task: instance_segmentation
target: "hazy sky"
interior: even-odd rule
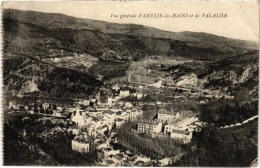
[[[156,2],[152,1],[148,2],[96,2],[46,2],[8,2],[2,3],[3,8],[10,8],[24,10],[30,10],[44,12],[59,13],[82,18],[87,18],[118,23],[131,23],[140,24],[153,27],[164,30],[176,32],[186,31],[205,32],[228,37],[240,39],[259,41],[259,3],[255,2],[210,2],[206,1],[202,2],[165,2],[167,1]],[[156,18],[126,18],[122,19],[118,18],[111,18],[112,13],[119,15],[126,14],[135,14],[137,15],[147,13],[160,13],[172,15],[173,14],[199,14],[200,18]],[[204,12],[206,14],[211,13],[211,14],[220,13],[227,14],[227,18],[203,18],[201,17]]]

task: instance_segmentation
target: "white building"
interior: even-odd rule
[[[79,100],[78,104],[86,106],[89,106],[90,102],[90,100]]]
[[[155,133],[160,133],[162,130],[162,123],[138,123],[138,126],[137,131],[140,132]]]
[[[47,103],[43,103],[42,105],[44,110],[46,110],[49,106],[49,104]]]
[[[128,118],[130,121],[134,121],[138,119],[138,117],[142,116],[143,115],[143,111],[142,110],[138,110],[134,111],[133,110],[127,113],[129,114]]]
[[[165,122],[166,121],[173,121],[175,119],[180,117],[180,115],[177,111],[177,113],[172,112],[172,113],[161,112],[163,113],[158,113],[158,120],[161,121]]]
[[[9,107],[7,108],[11,109],[11,108],[15,109],[19,109],[17,105],[18,104],[12,101],[9,102]]]
[[[86,123],[86,113],[82,113],[84,112],[80,111],[80,108],[79,105],[76,109],[76,111],[74,111],[71,117],[71,121],[75,122],[77,125],[77,126],[81,127],[85,125]]]
[[[133,107],[132,103],[128,102],[126,102],[125,105],[125,107],[129,107],[129,108]]]
[[[174,129],[171,133],[171,138],[175,140],[177,140],[185,144],[190,142],[192,138],[192,132],[187,131],[177,130]]]
[[[72,141],[72,150],[83,153],[88,153],[89,151],[89,143],[85,141],[73,140]]]
[[[176,130],[176,126],[169,124],[167,124],[166,126],[165,124],[164,133],[171,133],[175,128]]]
[[[118,118],[115,120],[115,124],[117,128],[121,127],[125,122],[125,120],[120,118]]]
[[[53,115],[59,117],[63,116],[62,115],[60,111],[54,111]]]
[[[119,93],[120,97],[128,97],[130,93],[128,90],[126,90],[124,91],[120,90],[120,95]]]
[[[114,102],[117,102],[117,99],[109,97],[108,96],[107,105],[111,107],[112,106],[116,103]]]
[[[63,109],[63,107],[59,106],[57,106],[57,110],[60,111],[64,110]]]

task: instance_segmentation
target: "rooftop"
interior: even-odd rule
[[[145,120],[141,120],[143,121],[139,121],[138,124],[144,124],[157,125],[162,122],[157,121]]]

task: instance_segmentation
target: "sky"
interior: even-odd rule
[[[52,2],[48,1],[42,2],[30,2],[6,2],[2,3],[2,8],[9,8],[23,10],[28,10],[51,13],[60,13],[75,17],[92,19],[118,23],[127,23],[140,24],[168,31],[177,32],[187,31],[198,32],[204,32],[237,39],[259,41],[259,2],[238,2],[210,1],[197,2],[191,1],[181,2],[177,1],[173,2],[165,1],[158,2],[152,1],[134,1],[128,2],[118,1],[104,1],[88,2],[84,1],[71,2],[67,1],[59,2]],[[199,17],[185,18],[181,17],[177,18],[124,18],[120,20],[120,15],[146,14],[151,13],[161,13],[169,15],[178,14],[198,14]],[[227,14],[227,18],[212,18],[200,17],[205,14]],[[118,15],[119,17],[111,17],[111,14]]]

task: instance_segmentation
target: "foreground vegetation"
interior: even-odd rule
[[[248,167],[253,160],[257,157],[257,139],[258,135],[257,131],[258,125],[257,119],[245,125],[239,127],[235,127],[226,129],[217,130],[213,127],[209,127],[204,129],[199,133],[194,134],[193,139],[191,143],[192,148],[190,148],[190,152],[182,157],[183,158],[172,166],[203,166],[210,167],[212,166],[217,167],[221,166],[230,167]]]
[[[166,157],[179,156],[184,155],[182,154],[186,152],[186,148],[185,145],[182,145],[169,138],[151,138],[151,137],[144,134],[138,134],[134,132],[133,133],[130,129],[135,126],[136,123],[128,122],[130,123],[127,123],[122,127],[118,130],[118,144],[139,153],[151,158],[152,159],[161,159]]]

